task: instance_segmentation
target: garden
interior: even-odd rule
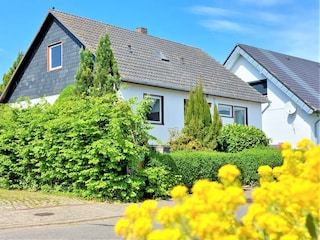
[[[311,194],[319,192],[319,146],[314,146],[309,140],[302,140],[295,150],[287,143],[282,146],[282,150],[268,146],[268,140],[262,130],[253,127],[233,124],[223,126],[215,104],[212,116],[203,93],[201,81],[195,89],[190,90],[189,100],[186,106],[184,128],[168,142],[171,149],[171,153],[160,153],[152,151],[148,141],[155,138],[148,133],[152,127],[146,117],[150,109],[150,99],[146,98],[139,103],[136,98],[125,100],[119,97],[120,79],[116,62],[111,51],[109,38],[106,34],[101,40],[95,55],[95,63],[91,51],[82,50],[80,54],[80,64],[75,80],[76,84],[65,88],[52,106],[44,100],[36,105],[31,105],[28,99],[21,99],[21,106],[18,101],[14,106],[6,104],[0,104],[0,188],[34,191],[67,193],[87,199],[115,202],[143,203],[130,205],[126,211],[126,217],[118,222],[115,228],[116,233],[126,239],[317,239],[319,232],[319,194]],[[234,217],[234,210],[240,205],[246,204],[242,187],[246,185],[258,187],[254,192],[253,203],[240,224]],[[155,200],[173,198],[177,203],[176,207],[158,209]],[[160,229],[153,229],[156,224],[164,226]]]

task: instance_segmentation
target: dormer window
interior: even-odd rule
[[[60,42],[49,46],[48,47],[48,71],[51,71],[56,70],[62,68],[62,43]]]

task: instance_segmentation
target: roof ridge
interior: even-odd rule
[[[257,47],[245,44],[238,43],[237,45],[241,47],[242,46],[248,47],[250,48],[254,48],[261,51],[268,51],[268,52],[277,54],[282,55],[286,57],[299,59],[305,61],[313,62],[317,64],[319,64],[320,62],[314,61],[315,60],[306,59],[301,57],[295,56],[288,54],[275,51],[266,49],[264,48]]]
[[[140,34],[142,33],[139,33],[134,30],[129,29],[122,27],[121,27],[107,23],[97,20],[86,17],[79,16],[74,14],[72,14],[55,9],[50,9],[49,12],[53,14],[56,18],[58,16],[54,15],[54,13],[63,14],[72,17],[84,20],[95,22],[97,23],[106,25],[106,30],[108,26],[119,29],[132,32],[133,33]],[[164,41],[181,45],[197,49],[208,55],[205,51],[198,47],[197,47],[183,43],[170,40],[160,37],[148,34],[146,34],[144,35],[153,38],[159,39],[163,41]]]

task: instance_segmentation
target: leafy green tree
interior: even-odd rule
[[[107,93],[114,93],[118,91],[120,86],[120,75],[118,69],[117,62],[114,56],[113,52],[111,48],[111,43],[108,34],[106,34],[100,38],[99,44],[96,50],[95,58],[95,62],[93,74],[94,74],[93,85],[96,96],[101,96]]]
[[[93,86],[93,66],[94,68],[93,57],[91,51],[87,49],[82,49],[80,53],[80,63],[75,77],[76,85],[76,93],[79,95],[84,94],[88,96],[89,94],[90,96],[90,90]]]
[[[24,55],[24,53],[20,51],[18,54],[17,58],[13,64],[10,68],[8,72],[4,74],[2,80],[2,84],[0,84],[0,97],[6,87],[12,76],[18,66]]]

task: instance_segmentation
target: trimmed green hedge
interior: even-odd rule
[[[219,168],[226,164],[235,164],[241,171],[240,179],[243,185],[258,185],[259,181],[259,176],[256,170],[262,165],[268,165],[272,167],[279,166],[282,164],[282,159],[281,152],[279,149],[268,147],[258,147],[260,148],[248,149],[241,152],[235,153],[207,152],[198,152],[182,151],[170,153],[170,156],[177,167],[177,173],[182,175],[182,180],[183,184],[190,188],[197,180],[206,178],[215,181],[220,181],[217,175]]]

